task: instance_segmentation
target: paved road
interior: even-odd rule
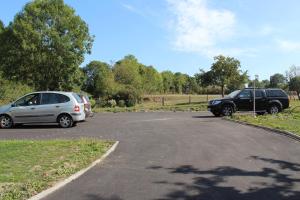
[[[93,137],[104,139],[120,140],[120,144],[115,152],[101,165],[96,166],[81,177],[46,198],[48,200],[75,200],[79,199],[100,200],[189,200],[193,199],[206,200],[233,200],[237,199],[254,200],[300,200],[300,143],[292,139],[263,130],[233,123],[212,117],[209,113],[170,113],[115,113],[100,114],[72,129],[59,129],[54,126],[23,127],[11,130],[0,130],[0,138],[26,138],[36,139]]]

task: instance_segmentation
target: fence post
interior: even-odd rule
[[[162,106],[165,106],[165,97],[163,95],[162,100]]]
[[[191,96],[189,94],[189,104],[191,104]]]

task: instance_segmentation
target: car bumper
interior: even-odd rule
[[[85,119],[85,114],[83,113],[71,113],[73,120],[73,121],[77,122],[86,120]]]
[[[221,106],[220,104],[216,105],[209,105],[207,106],[207,110],[211,112],[221,112],[222,107]]]

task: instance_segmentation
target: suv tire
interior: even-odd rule
[[[280,112],[280,107],[276,104],[271,104],[271,105],[268,110],[268,113],[271,114],[276,114]]]
[[[73,126],[73,121],[72,117],[66,114],[63,114],[59,116],[58,119],[59,126],[62,128],[69,128]]]
[[[225,116],[232,116],[233,112],[233,110],[232,106],[228,105],[224,105],[222,109],[222,115]]]

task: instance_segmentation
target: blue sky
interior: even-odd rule
[[[77,14],[85,20],[89,26],[91,34],[96,37],[91,55],[87,55],[83,65],[92,60],[101,60],[109,63],[120,59],[127,54],[134,54],[143,64],[155,66],[160,71],[167,70],[178,71],[192,75],[198,72],[200,67],[208,71],[215,55],[222,54],[238,58],[241,62],[243,70],[248,70],[251,77],[258,73],[260,79],[264,79],[277,72],[284,73],[292,65],[300,65],[300,27],[299,23],[300,15],[300,0],[228,0],[224,1],[216,0],[87,0],[83,1],[77,0],[65,0],[66,3],[75,9]],[[27,0],[2,0],[0,8],[0,18],[6,25],[13,20],[14,15],[24,7]]]

